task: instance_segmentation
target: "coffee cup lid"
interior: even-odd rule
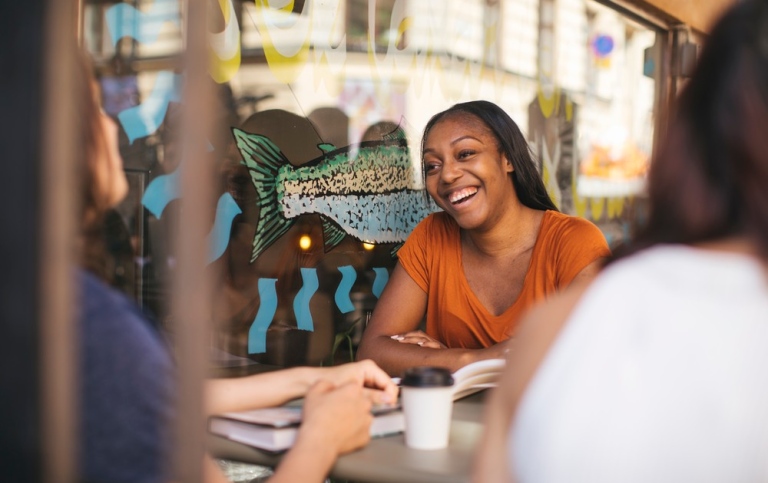
[[[401,379],[401,386],[416,387],[443,387],[452,386],[454,382],[452,375],[449,369],[443,367],[425,366],[417,366],[405,370]]]

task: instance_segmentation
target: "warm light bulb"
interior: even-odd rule
[[[365,241],[362,245],[365,250],[370,251],[374,249],[374,245],[373,244],[365,243]]]
[[[312,242],[310,236],[306,235],[302,235],[299,240],[299,246],[302,250],[306,251],[307,250],[311,247]]]

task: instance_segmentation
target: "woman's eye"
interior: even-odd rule
[[[435,163],[426,163],[425,166],[425,171],[428,173],[436,171],[439,167],[439,164]]]
[[[471,156],[476,153],[475,152],[471,150],[463,150],[458,153],[458,159],[463,159]]]

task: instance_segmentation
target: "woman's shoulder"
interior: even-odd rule
[[[544,216],[537,241],[538,252],[544,254],[546,259],[553,260],[561,267],[567,267],[572,273],[563,275],[567,283],[585,267],[596,260],[610,256],[611,252],[604,234],[594,223],[581,217],[563,214],[555,211],[547,211]]]
[[[412,258],[423,259],[442,253],[444,249],[456,245],[456,241],[459,236],[459,231],[458,226],[452,218],[444,212],[436,212],[429,215],[418,224],[409,235],[403,246],[398,252],[398,257],[401,262],[407,263],[407,260]]]
[[[443,211],[438,211],[429,214],[421,223],[431,226],[457,226],[455,220],[449,215]]]
[[[591,221],[581,217],[562,213],[552,210],[547,210],[544,215],[540,232],[544,237],[559,241],[577,240],[582,243],[586,241],[597,241],[601,243],[606,243],[605,238],[601,230]]]
[[[437,236],[446,236],[458,231],[458,226],[451,216],[441,210],[430,214],[421,221],[411,233],[416,233],[421,236],[431,238]]]
[[[80,291],[79,301],[81,326],[86,339],[98,339],[106,334],[117,335],[121,336],[124,343],[157,344],[164,345],[161,334],[153,323],[129,297],[87,271],[82,270],[78,275]]]
[[[109,310],[121,313],[123,310],[134,311],[133,302],[127,296],[110,286],[95,275],[85,270],[81,270],[78,275],[80,288],[81,292],[80,296],[85,314],[94,311],[100,312]]]
[[[591,221],[579,216],[567,214],[553,210],[545,211],[542,223],[550,229],[562,231],[573,230],[595,230],[599,231],[599,228]]]

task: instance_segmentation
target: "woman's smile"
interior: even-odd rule
[[[448,195],[448,199],[451,204],[456,205],[463,203],[475,195],[479,190],[475,187],[470,187],[468,188],[464,188],[453,192]]]

